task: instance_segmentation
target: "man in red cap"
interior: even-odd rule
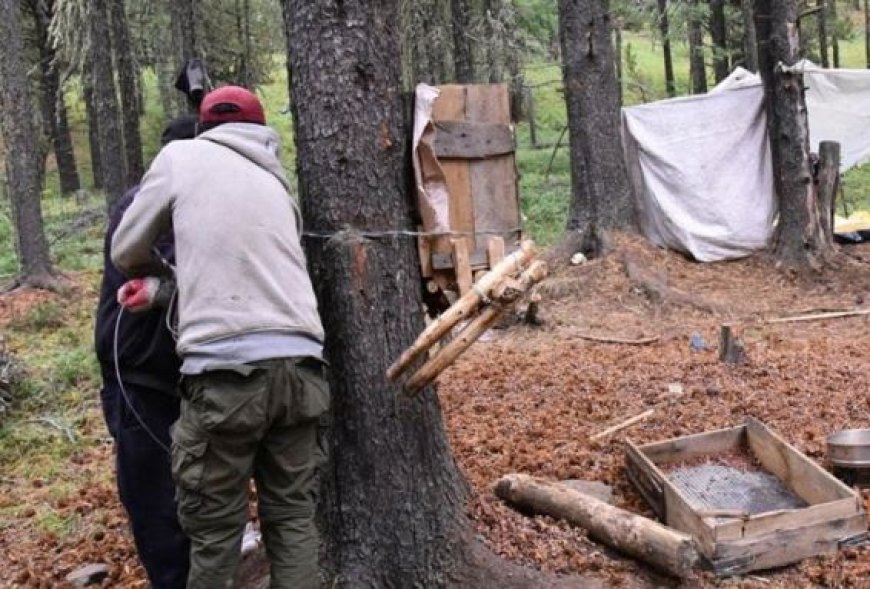
[[[279,136],[265,124],[264,109],[256,96],[244,88],[227,86],[207,94],[200,108],[200,134],[194,140],[167,145],[157,156],[144,177],[139,194],[125,214],[112,240],[112,262],[129,277],[153,275],[159,264],[151,250],[159,235],[172,231],[175,240],[178,313],[178,352],[182,359],[182,408],[172,433],[172,469],[176,484],[180,520],[191,541],[189,589],[231,587],[238,566],[242,534],[247,518],[249,479],[256,479],[261,530],[271,564],[271,587],[319,587],[317,556],[319,543],[314,518],[318,486],[317,473],[325,458],[318,434],[318,422],[331,402],[322,363],[323,332],[300,241],[301,217],[278,158]],[[143,280],[123,286],[118,293],[121,304],[136,309],[151,297]]]

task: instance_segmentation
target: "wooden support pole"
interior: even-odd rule
[[[817,178],[817,189],[819,212],[824,235],[827,240],[833,240],[835,200],[839,188],[840,144],[834,141],[821,141],[819,148],[819,158]]]
[[[457,285],[459,289],[460,296],[464,295],[470,290],[473,283],[473,278],[468,248],[468,242],[463,238],[460,238],[451,240],[453,255],[453,263],[456,276]]]
[[[453,305],[431,323],[427,327],[410,347],[403,352],[400,356],[387,370],[387,378],[393,382],[404,370],[436,342],[449,332],[452,327],[461,321],[468,318],[478,307],[484,297],[489,295],[494,286],[504,277],[515,273],[525,267],[534,255],[534,243],[528,239],[521,244],[520,249],[508,256],[487,274],[480,279],[474,287],[466,293]]]
[[[720,329],[719,348],[719,360],[723,362],[734,364],[742,363],[745,359],[745,353],[742,342],[733,333],[731,324],[723,324]]]
[[[682,578],[690,576],[698,560],[698,555],[691,537],[644,517],[621,509],[560,484],[546,481],[522,474],[510,474],[501,478],[495,485],[495,494],[512,505],[529,511],[562,519],[586,529],[592,538],[647,563],[668,574]]]
[[[535,261],[521,276],[516,286],[511,279],[506,279],[504,285],[500,285],[493,289],[493,297],[499,301],[488,306],[463,329],[457,337],[439,351],[437,355],[430,359],[407,381],[404,388],[408,394],[415,394],[431,382],[448,366],[469,347],[488,329],[496,322],[503,312],[506,304],[514,301],[533,285],[543,279],[547,273],[547,264],[541,261]]]

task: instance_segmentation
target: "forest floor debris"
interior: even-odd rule
[[[468,510],[482,539],[498,554],[548,572],[594,574],[613,587],[649,586],[770,588],[815,587],[867,587],[870,576],[870,547],[848,548],[833,556],[814,558],[793,566],[734,579],[716,579],[707,573],[683,582],[651,575],[647,568],[588,539],[582,530],[552,518],[522,516],[495,497],[491,485],[507,472],[522,472],[554,480],[582,479],[612,486],[615,505],[652,518],[652,512],[624,475],[622,440],[644,443],[736,425],[748,414],[764,421],[805,454],[825,464],[825,437],[835,430],[870,426],[870,315],[808,322],[767,324],[764,319],[859,307],[870,298],[870,244],[853,246],[839,267],[807,278],[776,270],[762,257],[717,264],[697,264],[671,252],[655,249],[638,239],[617,239],[615,255],[576,266],[566,264],[540,285],[542,327],[516,325],[474,345],[438,379],[447,432],[458,462],[473,487]],[[0,571],[0,587],[66,587],[65,576],[87,563],[100,562],[110,566],[102,587],[147,587],[114,487],[112,450],[94,402],[80,439],[91,442],[48,473],[30,477],[26,468],[6,468],[15,457],[0,457],[0,554],[6,555]],[[741,326],[747,362],[733,366],[719,361],[715,343],[723,321]],[[0,298],[0,328],[30,305],[59,300],[53,294],[29,294]],[[663,407],[644,420],[601,440],[590,440],[591,436],[653,407]],[[653,273],[668,290],[646,288],[626,271],[626,260]],[[590,333],[628,340],[659,339],[644,346],[593,341],[577,336]],[[690,347],[693,333],[707,345]],[[92,309],[94,299],[77,303]]]

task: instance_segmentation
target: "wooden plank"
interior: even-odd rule
[[[719,524],[714,527],[714,535],[717,542],[738,540],[745,538],[762,536],[781,530],[793,529],[839,519],[851,517],[856,514],[863,514],[859,501],[855,498],[847,498],[831,502],[814,505],[803,508],[787,510],[782,510],[755,515],[745,520],[733,520]]]
[[[867,531],[867,520],[862,514],[849,517],[826,521],[788,530],[778,530],[762,536],[748,537],[738,541],[718,543],[714,552],[710,559],[714,569],[719,575],[732,575],[787,565],[814,556],[836,552],[841,542]]]
[[[518,178],[514,156],[510,154],[470,162],[470,181],[473,198],[475,229],[480,232],[507,232],[521,225],[518,187],[517,182]],[[466,107],[467,120],[479,123],[510,124],[509,96],[506,85],[501,84],[493,85],[473,85],[468,87]],[[514,230],[513,234],[505,234],[507,240],[519,239],[519,232]]]
[[[453,248],[454,266],[455,266],[457,283],[459,289],[460,297],[470,290],[473,283],[472,270],[469,259],[469,255],[467,243],[464,239],[459,238],[451,240]]]
[[[433,104],[432,117],[433,121],[443,121],[447,120],[462,121],[466,119],[466,87],[462,85],[443,85],[437,87],[439,91],[438,97]]]
[[[429,278],[433,276],[431,244],[430,237],[421,235],[417,237],[418,251],[418,255],[420,260],[421,270],[421,276],[424,278]],[[424,230],[422,226],[418,226],[417,230],[422,233]]]
[[[503,237],[497,236],[490,236],[487,240],[487,259],[489,267],[493,267],[503,259],[505,255],[505,241]]]
[[[720,454],[738,449],[746,444],[746,429],[744,425],[684,436],[660,442],[643,445],[640,449],[651,461],[657,464],[688,460],[699,456]]]
[[[649,461],[635,444],[627,440],[624,452],[626,472],[628,477],[659,518],[664,521],[665,517],[665,509],[663,483]]]
[[[460,121],[436,121],[435,126],[437,130],[433,144],[435,155],[441,158],[479,159],[501,155],[512,154],[515,150],[515,140],[513,131],[508,125],[500,124],[479,123]]]
[[[779,478],[786,486],[811,505],[856,497],[856,493],[804,455],[759,421],[749,417],[746,422],[749,446],[764,468]]]
[[[445,160],[440,162],[449,194],[450,222],[451,231],[474,233],[474,217],[470,170],[468,160]],[[461,85],[438,86],[439,94],[433,105],[432,119],[436,125],[444,121],[465,121],[467,88]],[[433,252],[452,254],[452,247],[448,240],[439,240]],[[474,236],[462,237],[467,243],[469,250],[473,250],[475,246]]]
[[[495,267],[500,259],[492,264],[488,251],[479,248],[469,253],[469,259],[472,269],[483,269]],[[452,253],[445,254],[439,253],[433,253],[431,257],[432,259],[432,266],[435,271],[453,269],[453,258]],[[506,254],[510,254],[518,250],[517,246],[508,247]]]

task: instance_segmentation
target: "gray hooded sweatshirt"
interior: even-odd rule
[[[226,123],[206,132],[193,140],[170,143],[160,151],[144,177],[138,194],[123,218],[112,239],[111,255],[113,263],[126,275],[143,275],[153,268],[152,246],[160,233],[173,230],[176,248],[179,321],[178,353],[183,357],[209,354],[220,342],[235,341],[255,333],[267,338],[298,337],[322,345],[323,332],[300,241],[302,228],[300,211],[289,193],[287,181],[278,157],[279,137],[270,127],[245,123]],[[236,359],[246,361],[288,355],[268,352]]]

